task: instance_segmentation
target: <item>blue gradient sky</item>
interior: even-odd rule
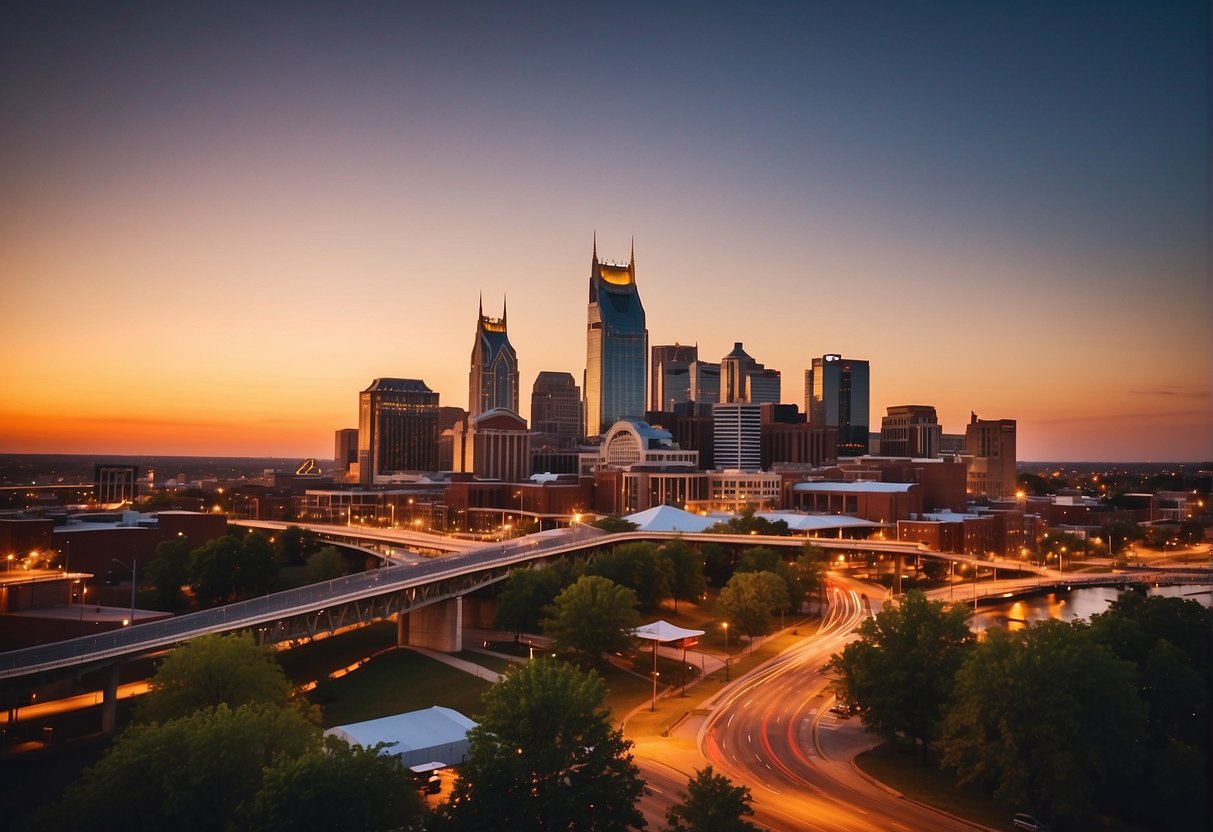
[[[1021,459],[1213,459],[1213,290],[1210,279],[1210,22],[1203,2],[935,3],[844,2],[774,4],[374,4],[8,4],[0,21],[0,255],[7,358],[0,370],[0,451],[331,455],[333,429],[356,424],[356,393],[377,376],[422,377],[446,403],[464,406],[478,295],[492,314],[509,295],[510,333],[522,366],[523,401],[540,369],[582,373],[591,235],[605,258],[626,260],[633,236],[651,343],[698,342],[703,359],[718,360],[739,340],[756,359],[783,372],[784,400],[803,405],[803,370],[826,351],[871,360],[873,422],[888,404],[935,404],[947,432],[960,432],[969,415],[1019,419]]]

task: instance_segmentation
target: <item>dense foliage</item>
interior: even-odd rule
[[[877,615],[864,621],[859,628],[860,638],[831,659],[831,666],[840,673],[839,697],[855,706],[868,729],[889,740],[905,737],[919,744],[925,757],[926,751],[939,734],[946,704],[951,694],[955,676],[972,644],[973,638],[966,625],[966,608],[927,600],[922,593],[915,591],[906,594],[899,607],[888,600]]]
[[[1075,830],[1092,826],[1097,815],[1111,813],[1159,829],[1196,829],[1209,827],[1210,703],[1213,685],[1213,612],[1194,601],[1128,593],[1089,623],[1042,622],[1015,633],[991,629],[980,643],[970,643],[961,607],[948,609],[910,592],[899,610],[887,603],[880,614],[860,627],[861,638],[831,660],[840,675],[838,693],[857,705],[866,726],[888,739],[915,738],[924,748],[937,738],[943,765],[956,771],[959,781],[980,784],[1008,806],[1030,810]]]
[[[742,572],[738,571],[719,594],[717,605],[719,613],[739,636],[753,637],[768,634],[773,626],[772,613],[788,606],[787,583],[778,575],[770,571]]]
[[[573,667],[557,660],[538,659],[511,670],[486,693],[480,723],[469,733],[470,751],[449,804],[436,826],[456,830],[589,830],[607,832],[644,826],[644,819],[635,806],[644,786],[629,751],[630,743],[611,725],[608,713],[602,706],[606,686],[595,672],[584,674]]]
[[[406,828],[420,820],[422,807],[410,781],[395,759],[334,740],[323,742],[313,714],[296,705],[283,672],[271,654],[255,646],[248,635],[201,637],[175,649],[151,680],[152,690],[137,707],[137,722],[117,737],[104,757],[67,788],[61,800],[33,815],[29,828],[40,830],[124,830],[147,829],[200,830],[354,829],[381,830]]]
[[[542,629],[558,649],[573,651],[591,662],[598,662],[603,654],[627,650],[631,645],[631,631],[641,624],[635,608],[637,603],[636,594],[631,590],[600,576],[583,576],[562,591],[553,602],[550,615],[542,621]]]
[[[141,698],[136,709],[137,718],[146,722],[162,722],[190,715],[196,711],[225,705],[233,709],[249,704],[262,704],[284,707],[291,703],[293,688],[272,653],[256,645],[248,633],[228,635],[207,635],[188,641],[168,654],[150,681],[148,694]]]
[[[750,790],[744,786],[734,786],[728,778],[714,772],[710,765],[695,774],[688,783],[686,792],[680,793],[680,802],[667,811],[668,832],[757,832],[758,827],[744,819],[754,814],[751,804]]]

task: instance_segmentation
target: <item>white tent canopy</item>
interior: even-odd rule
[[[324,734],[337,736],[352,744],[372,747],[380,743],[387,743],[384,754],[399,757],[402,764],[407,767],[440,760],[447,765],[461,762],[465,759],[468,749],[467,733],[476,723],[457,711],[439,705],[425,710],[411,712],[327,729]]]
[[[685,511],[669,505],[659,505],[623,518],[637,525],[640,531],[677,531],[691,533],[698,533],[719,522],[719,518],[711,518]]]
[[[681,628],[664,620],[659,620],[652,623],[644,625],[633,630],[632,634],[637,637],[662,643],[680,640],[704,635],[705,631]]]
[[[792,532],[816,532],[854,528],[863,528],[874,529],[886,525],[860,518],[846,515],[832,515],[810,514],[791,512],[759,512],[755,515],[771,522],[785,521]]]

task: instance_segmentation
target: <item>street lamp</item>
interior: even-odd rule
[[[133,559],[130,566],[119,560],[115,559],[111,559],[112,562],[129,569],[131,576],[131,585],[130,624],[133,626],[135,622],[135,603],[137,580],[137,559]]]
[[[726,678],[726,682],[728,682],[730,678],[729,671],[729,653],[728,640],[729,622],[722,622],[722,627],[724,631],[725,657]]]

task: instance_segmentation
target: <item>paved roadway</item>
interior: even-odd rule
[[[663,825],[664,811],[685,788],[688,773],[710,762],[718,772],[751,789],[756,824],[789,832],[884,832],[888,830],[944,830],[948,832],[973,832],[973,825],[906,800],[864,778],[850,764],[855,754],[876,744],[855,719],[845,720],[828,712],[833,700],[822,668],[832,654],[842,649],[880,595],[870,601],[862,593],[878,593],[879,589],[847,579],[831,577],[831,608],[817,635],[807,639],[731,686],[711,704],[710,715],[685,721],[668,739],[639,741],[634,752],[651,791],[640,803],[651,824]]]

